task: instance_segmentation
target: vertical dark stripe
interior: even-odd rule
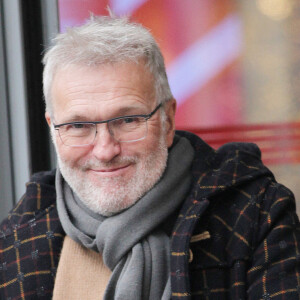
[[[44,117],[44,106],[42,88],[42,75],[43,67],[41,61],[44,48],[43,46],[42,13],[40,0],[31,0],[29,1],[20,1],[21,5],[22,24],[23,28],[24,52],[25,68],[27,95],[27,104],[29,127],[31,167],[31,171],[32,173],[50,168],[50,161],[49,138],[48,126]]]
[[[9,107],[9,91],[7,77],[8,79],[7,68],[7,55],[5,45],[6,35],[5,29],[3,1],[0,1],[0,71],[0,102],[1,100],[0,109],[0,127],[1,125],[0,134],[0,158],[2,161],[0,164],[1,168],[0,175],[0,187],[2,199],[1,204],[0,220],[6,215],[13,205],[15,201],[15,190],[13,187],[15,186],[13,172],[14,169],[12,155],[12,133],[10,116]]]

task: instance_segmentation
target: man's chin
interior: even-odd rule
[[[125,210],[135,204],[138,200],[138,198],[131,198],[127,197],[127,192],[126,194],[125,190],[123,186],[123,193],[120,193],[120,187],[103,186],[100,188],[95,187],[90,190],[85,189],[84,191],[80,191],[76,192],[83,203],[90,209],[95,212],[105,216],[111,216],[119,213]]]
[[[131,181],[130,179],[132,178],[129,178],[122,176],[104,177],[106,176],[88,175],[90,176],[80,177],[84,178],[83,183],[84,186],[88,186],[102,193],[108,194],[112,193],[118,189],[124,190],[124,187]]]

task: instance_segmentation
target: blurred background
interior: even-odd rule
[[[164,56],[171,88],[178,104],[176,119],[177,128],[189,130],[197,134],[212,146],[216,148],[227,142],[240,141],[257,143],[261,147],[263,161],[274,173],[278,181],[290,188],[296,194],[296,199],[300,199],[300,46],[300,0],[186,0],[33,0],[29,1],[15,0],[1,0],[0,6],[0,221],[21,197],[25,190],[25,185],[32,173],[43,170],[48,170],[55,167],[55,157],[44,118],[44,106],[42,92],[42,67],[41,60],[43,52],[51,43],[51,39],[59,32],[64,32],[68,27],[81,24],[91,15],[108,15],[107,6],[117,15],[128,15],[133,20],[141,23],[151,31],[161,48]],[[297,211],[300,212],[300,200]]]

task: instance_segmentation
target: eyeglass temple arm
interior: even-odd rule
[[[161,109],[162,103],[161,103],[153,110],[155,111],[153,111],[148,115],[147,116],[146,120],[147,118],[147,120],[151,118],[157,111],[160,107]]]

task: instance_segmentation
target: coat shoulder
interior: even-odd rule
[[[51,171],[41,172],[34,174],[26,185],[26,192],[4,220],[2,222],[0,226],[0,232],[9,232],[16,228],[26,225],[30,220],[35,219],[40,217],[38,216],[45,214],[47,209],[52,209],[55,205],[56,198],[55,183],[55,170]]]

